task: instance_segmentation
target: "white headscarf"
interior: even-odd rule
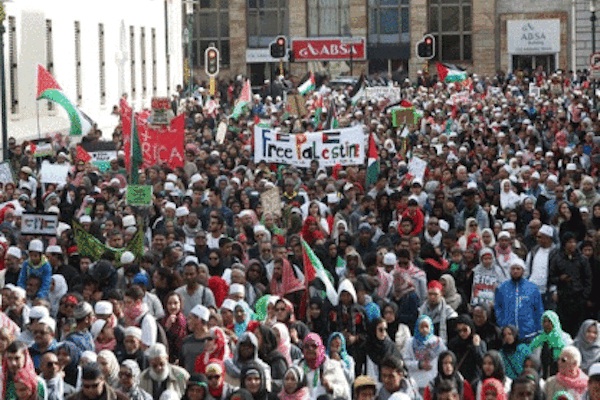
[[[505,179],[501,181],[500,194],[500,203],[502,210],[515,209],[520,202],[520,196],[515,193],[512,189],[512,184],[509,179]],[[504,187],[507,182],[509,185],[509,189],[507,193],[504,188]]]
[[[65,295],[68,291],[68,286],[64,277],[58,274],[54,274],[51,278],[54,284],[54,289],[49,291],[48,298],[51,306],[50,313],[51,317],[56,317],[59,308],[60,302],[61,297]]]

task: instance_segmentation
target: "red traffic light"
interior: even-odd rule
[[[432,43],[432,39],[429,37],[428,36],[425,40],[425,42],[428,46],[429,45]]]
[[[214,59],[216,56],[216,52],[214,50],[210,50],[208,53],[208,57],[212,59]]]
[[[285,39],[283,38],[278,38],[277,41],[277,45],[282,46],[286,45],[285,44]]]

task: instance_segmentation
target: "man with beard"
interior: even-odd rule
[[[114,389],[108,385],[105,381],[99,364],[95,363],[85,365],[82,369],[81,377],[82,379],[81,390],[67,398],[71,400],[126,400],[129,398],[121,392]]]
[[[142,348],[142,331],[139,327],[131,326],[124,329],[123,334],[124,337],[122,345],[118,345],[115,351],[115,354],[120,365],[125,360],[134,360],[139,365],[142,370],[148,367],[148,360]]]
[[[180,398],[185,394],[187,380],[191,376],[186,370],[178,366],[173,365],[168,363],[168,356],[165,345],[158,343],[148,348],[146,352],[149,360],[150,366],[140,374],[140,388],[146,391],[152,396],[154,400],[158,400],[164,391],[169,390],[175,392]]]
[[[450,320],[455,319],[458,315],[446,302],[442,294],[443,286],[438,280],[431,280],[427,287],[427,300],[423,303],[419,309],[419,315],[428,315],[432,320],[434,324],[434,332],[439,332],[438,335],[446,344],[448,340],[448,333],[452,331],[450,327]]]
[[[187,256],[184,266],[183,275],[186,284],[176,289],[175,292],[179,294],[183,300],[183,314],[187,317],[194,306],[200,304],[209,307],[215,307],[215,300],[214,295],[211,289],[202,285],[198,282],[199,268],[199,263],[196,257],[192,256]]]
[[[511,279],[504,282],[498,286],[495,292],[495,309],[497,324],[501,326],[513,325],[519,328],[519,339],[528,342],[541,330],[541,326],[540,322],[544,308],[541,296],[537,286],[523,277],[525,266],[524,262],[518,258],[514,258],[510,267],[510,273]]]

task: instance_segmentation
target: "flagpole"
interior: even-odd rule
[[[133,171],[132,154],[133,156],[133,141],[135,122],[135,118],[134,105],[132,102],[131,113],[131,121],[130,142],[130,147],[129,164],[130,162],[129,171],[129,184],[131,184],[132,183]]]
[[[37,123],[38,139],[41,139],[41,135],[40,120],[39,105],[39,101],[36,101],[36,117]]]

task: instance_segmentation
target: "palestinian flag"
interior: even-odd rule
[[[234,119],[238,119],[243,113],[245,108],[251,103],[252,99],[252,92],[249,78],[245,82],[239,97],[238,98],[234,107],[234,109],[230,117]]]
[[[451,64],[444,64],[437,62],[437,69],[439,80],[446,83],[459,82],[464,82],[467,78],[467,74],[465,70],[461,68]]]
[[[365,95],[364,87],[365,77],[364,73],[362,73],[359,79],[349,94],[350,100],[351,98],[351,103],[352,105],[356,105]]]
[[[92,127],[93,123],[75,104],[68,99],[54,78],[43,66],[38,64],[37,75],[37,100],[43,99],[51,101],[56,103],[63,107],[67,114],[71,124],[70,129],[70,135],[80,136],[88,133]]]
[[[130,184],[138,184],[139,174],[139,170],[143,163],[143,158],[136,118],[133,112],[132,113],[131,142],[130,160],[129,164],[131,169],[130,172]]]
[[[337,306],[338,302],[338,295],[332,283],[327,274],[327,272],[323,266],[322,263],[313,250],[304,239],[301,239],[305,279],[305,283],[307,287],[306,293],[308,293],[308,286],[314,279],[319,278],[325,286],[326,295],[333,306]]]
[[[367,167],[366,184],[366,188],[369,187],[375,183],[380,172],[380,167],[378,157],[378,152],[376,144],[374,138],[373,133],[371,133],[369,139],[368,156]]]
[[[336,129],[339,127],[339,123],[337,117],[336,108],[333,99],[330,102],[330,104],[327,115],[327,119],[325,123],[324,130]]]
[[[307,78],[303,83],[298,86],[298,90],[299,94],[304,95],[310,92],[315,90],[316,86],[316,82],[315,77],[312,71],[311,71],[308,76],[308,80]]]

